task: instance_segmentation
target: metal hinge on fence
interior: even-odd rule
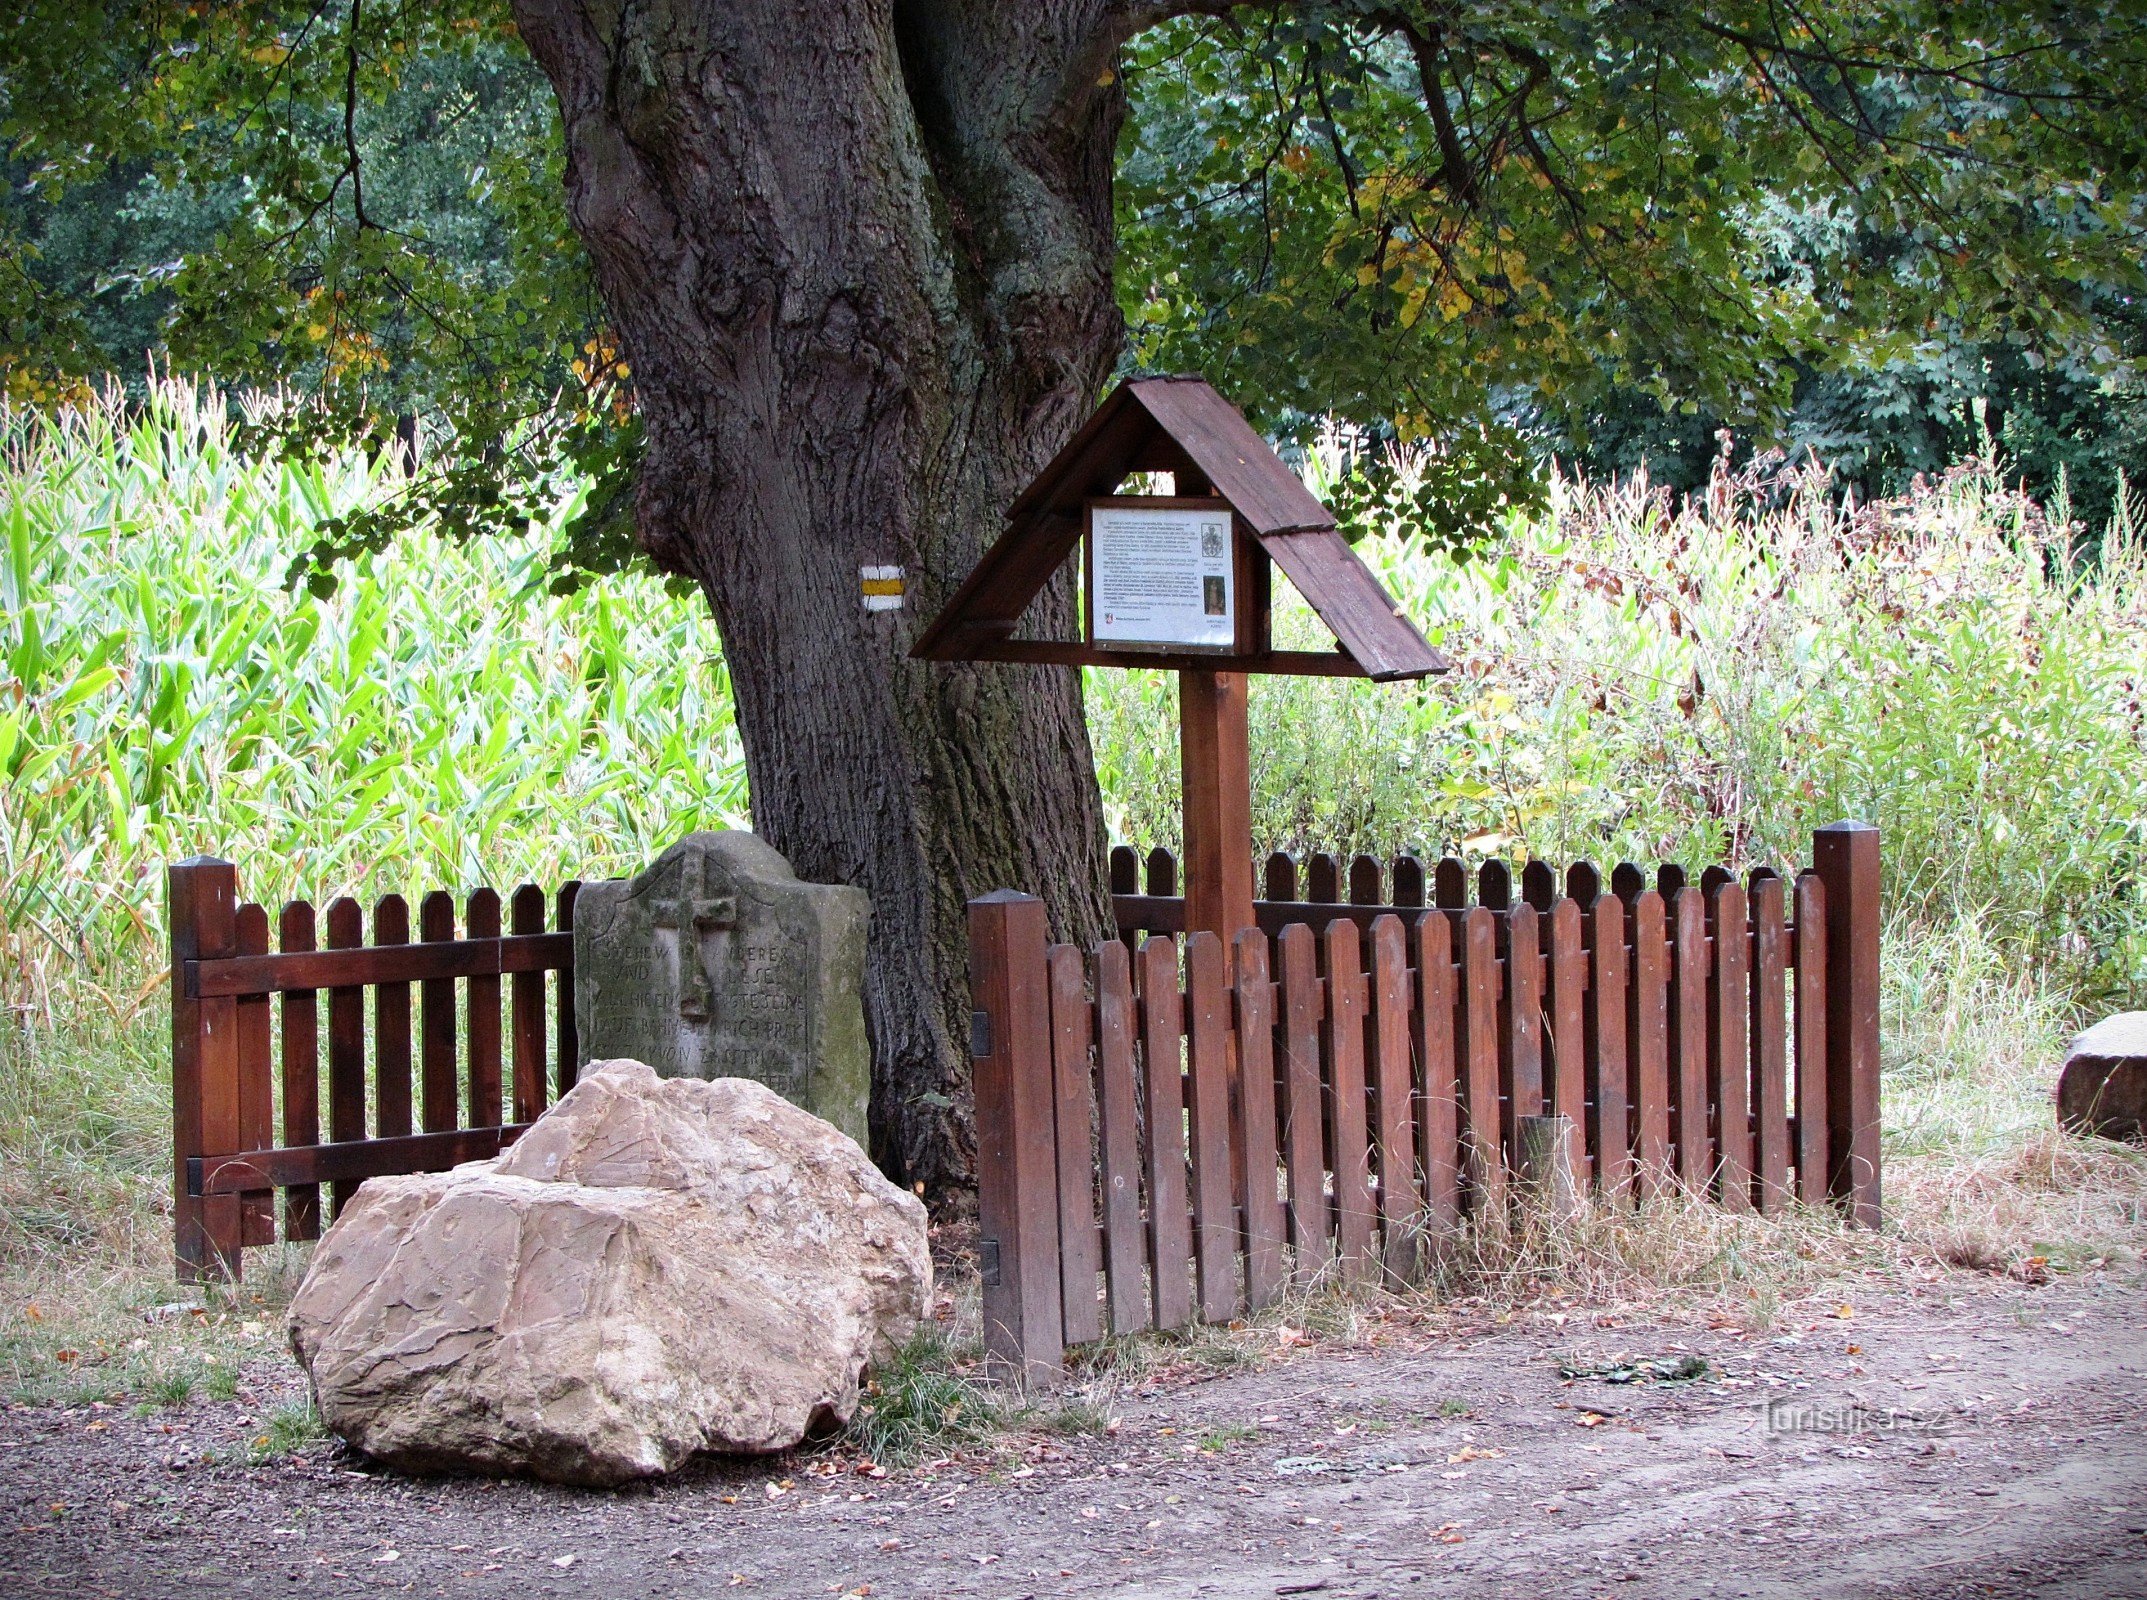
[[[995,1237],[984,1237],[979,1240],[978,1255],[981,1284],[985,1287],[999,1287],[1001,1282],[1000,1241]]]
[[[970,1051],[973,1058],[980,1059],[990,1056],[993,1048],[992,1019],[988,1010],[972,1010],[970,1022]]]

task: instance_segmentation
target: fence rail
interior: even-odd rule
[[[1185,915],[1167,853],[1146,857],[1145,893],[1132,893],[1141,858],[1122,848],[1111,864],[1120,937],[1088,951],[1048,942],[1042,902],[1005,891],[970,902],[981,1235],[987,1352],[997,1366],[1045,1382],[1061,1368],[1064,1346],[1139,1328],[1232,1317],[1332,1268],[1347,1282],[1382,1273],[1408,1278],[1463,1217],[1503,1204],[1527,1117],[1563,1115],[1578,1134],[1577,1175],[1611,1200],[1683,1190],[1739,1211],[1834,1202],[1862,1224],[1878,1224],[1878,834],[1862,824],[1835,824],[1814,834],[1812,867],[1790,881],[1764,868],[1748,876],[1618,867],[1605,893],[1593,866],[1525,868],[1516,900],[1510,871],[1494,861],[1469,880],[1460,865],[1309,859],[1302,900],[1294,861],[1270,857],[1256,921],[1227,953],[1212,933],[1177,939]]]
[[[277,915],[274,951],[267,908],[240,901],[236,869],[222,859],[198,858],[168,868],[172,983],[175,1258],[182,1280],[240,1277],[243,1247],[276,1242],[281,1188],[281,1238],[291,1242],[320,1236],[322,1184],[331,1185],[331,1211],[366,1177],[434,1170],[495,1154],[573,1083],[578,1055],[572,1006],[572,912],[578,882],[549,895],[528,884],[508,896],[480,887],[461,903],[440,892],[421,897],[414,942],[408,901],[385,895],[367,916],[355,899],[337,899],[319,916],[310,902],[289,902]],[[323,1076],[322,996],[326,999],[326,1062]]]

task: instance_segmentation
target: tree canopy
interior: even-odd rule
[[[2091,499],[2147,450],[2143,258],[2147,260],[2147,16],[2132,2],[2098,10],[2046,0],[1527,0],[1308,0],[1266,5],[1168,1],[1125,9],[1119,62],[1133,113],[1120,143],[1118,275],[1130,370],[1201,369],[1278,432],[1334,414],[1380,437],[1440,444],[1418,511],[1434,536],[1465,537],[1553,449],[1602,465],[1711,455],[1716,426],[1817,446],[1868,483],[1971,442],[1976,397],[2045,480],[2067,464]],[[575,468],[598,480],[564,563],[599,570],[632,557],[625,495],[637,449],[631,373],[620,365],[563,204],[558,112],[503,3],[175,4],[160,0],[33,0],[0,26],[0,115],[11,183],[0,241],[0,359],[16,399],[47,400],[150,349],[177,366],[293,393],[269,425],[292,447],[390,432],[414,418],[454,440],[403,503],[329,531],[318,558],[428,520],[459,534],[518,524]]]

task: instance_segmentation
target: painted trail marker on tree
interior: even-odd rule
[[[1009,526],[911,650],[916,659],[1170,668],[1179,671],[1187,931],[1212,930],[1229,949],[1237,931],[1254,926],[1247,679],[1256,673],[1407,679],[1447,671],[1449,664],[1400,610],[1337,530],[1334,517],[1221,395],[1198,376],[1133,379],[1120,385],[1008,510]],[[1082,549],[1084,639],[1015,638],[1024,611],[1079,544]],[[1333,652],[1276,650],[1272,640],[1272,572],[1278,566],[1338,640]],[[1123,480],[1137,472],[1170,472],[1178,493],[1170,497],[1118,495]]]

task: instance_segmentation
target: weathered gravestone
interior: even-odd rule
[[[575,1011],[580,1061],[638,1058],[664,1077],[743,1078],[758,1081],[864,1144],[870,1067],[860,994],[870,899],[860,888],[800,882],[781,853],[751,833],[727,831],[690,834],[635,878],[584,885],[574,910]]]

